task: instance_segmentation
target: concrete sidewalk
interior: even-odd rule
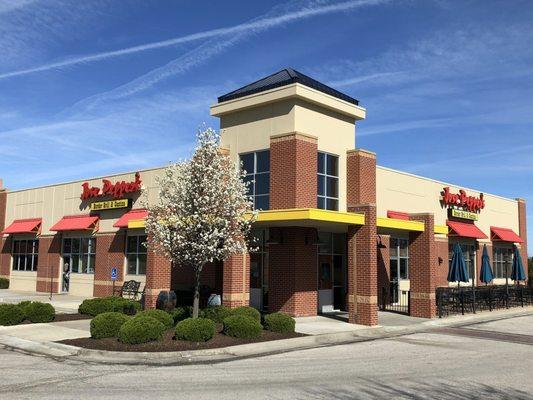
[[[33,292],[16,291],[8,289],[0,289],[0,303],[19,303],[22,301],[38,301],[52,304],[56,310],[57,313],[77,313],[78,307],[87,297],[83,297],[66,294],[53,294],[50,301],[50,294]]]
[[[8,349],[35,355],[47,356],[55,359],[107,364],[150,365],[170,365],[215,363],[245,358],[261,356],[327,346],[375,340],[431,331],[443,327],[455,327],[476,324],[489,324],[493,321],[533,315],[533,306],[528,308],[479,313],[474,315],[449,317],[443,319],[412,321],[408,325],[403,319],[403,325],[389,326],[367,327],[356,326],[350,330],[331,333],[319,334],[297,338],[240,345],[223,348],[176,352],[115,352],[85,349],[47,341],[47,334],[51,337],[55,335],[62,337],[71,333],[78,334],[85,329],[80,321],[71,321],[79,324],[64,323],[36,324],[49,326],[39,341],[38,333],[24,333],[20,336],[14,336],[17,330],[8,328],[0,331],[0,345]],[[20,328],[24,331],[23,325],[14,328]],[[61,333],[52,333],[51,329]],[[31,336],[33,340],[26,339]]]
[[[26,324],[11,326],[0,326],[0,336],[8,336],[42,343],[59,341],[68,339],[83,338],[90,337],[90,319],[83,320],[30,324]]]

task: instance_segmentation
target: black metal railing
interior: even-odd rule
[[[489,285],[491,286],[461,287],[440,287],[436,288],[436,302],[439,318],[456,314],[475,313],[479,311],[489,311],[514,307],[521,307],[533,305],[533,289],[531,286],[515,285],[511,286],[499,285]]]
[[[387,311],[405,314],[410,315],[410,291],[404,290],[399,290],[398,286],[392,283],[391,282],[390,288],[382,287],[379,298],[379,307],[381,311]]]

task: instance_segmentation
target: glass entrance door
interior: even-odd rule
[[[345,250],[346,244],[344,233],[338,233],[318,232],[319,241],[318,258],[318,304],[319,312],[329,312],[337,310],[345,310],[346,282]]]

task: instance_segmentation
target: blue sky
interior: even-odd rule
[[[193,146],[194,130],[204,122],[218,128],[218,121],[209,117],[209,105],[215,102],[217,96],[290,65],[358,99],[367,110],[367,119],[357,126],[357,146],[378,152],[379,164],[509,197],[523,196],[529,203],[529,233],[533,241],[533,45],[533,3],[529,1],[363,0],[227,1],[91,0],[0,0],[0,174],[6,187],[14,189],[159,165],[188,156]]]

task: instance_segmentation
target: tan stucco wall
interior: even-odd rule
[[[89,207],[90,202],[80,200],[82,189],[82,183],[88,181],[90,186],[102,187],[102,179],[108,179],[114,183],[123,180],[127,182],[134,180],[135,170],[134,172],[60,184],[31,189],[12,191],[7,194],[6,227],[16,219],[35,218],[43,218],[42,235],[56,234],[48,230],[65,215],[86,214],[90,212]],[[133,197],[133,208],[140,208],[145,195],[150,203],[156,202],[158,194],[158,188],[155,182],[155,177],[163,172],[163,168],[140,170],[143,192],[142,198],[137,195]],[[113,227],[118,218],[124,214],[125,208],[115,210],[104,210],[99,212],[100,220],[99,233],[114,232],[118,229]],[[94,199],[90,201],[101,201],[105,199]]]
[[[94,274],[83,274],[73,273],[70,275],[69,294],[71,295],[87,297],[93,297]]]
[[[235,112],[227,113],[220,116],[221,136],[221,143],[222,147],[229,149],[231,157],[238,166],[239,160],[239,154],[266,149],[270,148],[270,137],[276,135],[297,132],[317,137],[318,150],[326,152],[339,156],[339,211],[346,211],[346,151],[355,148],[355,118],[301,98],[289,98],[249,108],[241,109]]]
[[[378,166],[377,171],[377,211],[378,217],[385,217],[388,210],[415,213],[422,213],[429,212],[435,214],[435,225],[446,225],[447,215],[447,209],[440,206],[441,192],[448,185],[454,194],[463,188],[471,196],[479,196],[480,191],[470,189],[446,183],[401,172]],[[517,233],[519,232],[518,209],[518,201],[489,194],[483,192],[485,200],[485,208],[479,213],[479,220],[474,223],[490,238],[490,226],[502,227],[511,229]]]
[[[36,292],[37,272],[35,271],[11,271],[10,280],[10,284],[9,289],[21,291]]]

